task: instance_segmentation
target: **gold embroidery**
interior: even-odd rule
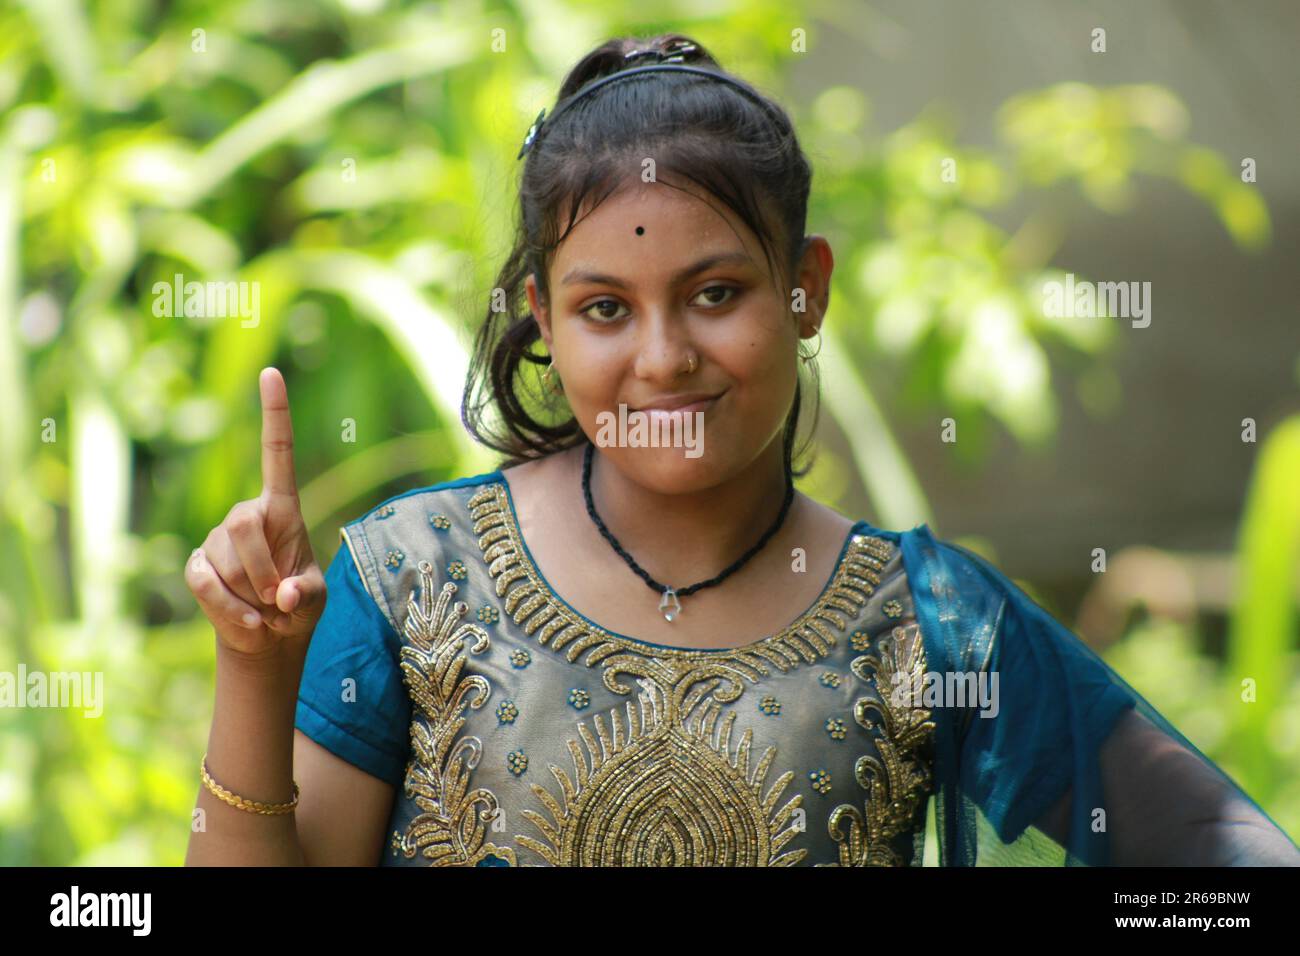
[[[781,851],[798,831],[791,820],[803,797],[796,795],[777,811],[778,798],[795,774],[787,770],[763,796],[764,781],[776,748],[767,748],[751,773],[749,766],[752,732],[746,729],[733,756],[730,743],[736,712],[729,712],[718,725],[721,706],[714,700],[697,707],[709,693],[707,687],[692,695],[679,722],[654,681],[641,679],[639,700],[626,702],[626,727],[617,708],[608,712],[613,730],[607,730],[601,715],[594,715],[596,738],[583,723],[578,729],[590,755],[590,763],[576,741],[568,740],[576,780],[552,764],[550,769],[561,789],[562,804],[546,789],[534,783],[532,790],[551,815],[550,820],[529,809],[521,813],[543,833],[544,842],[519,834],[515,842],[533,850],[553,866],[790,866],[804,859],[807,850]]]
[[[421,580],[419,606],[411,594],[404,629],[406,639],[401,650],[401,666],[412,703],[417,710],[410,723],[412,757],[407,768],[404,792],[423,811],[409,822],[405,834],[393,833],[392,848],[411,860],[418,851],[434,865],[477,865],[490,855],[515,866],[515,850],[485,842],[484,823],[494,820],[499,810],[498,798],[490,790],[469,788],[471,771],[477,766],[483,748],[480,739],[470,736],[455,738],[464,723],[463,708],[479,709],[492,692],[486,679],[476,674],[458,680],[465,662],[464,646],[468,638],[475,639],[469,651],[478,655],[490,646],[489,634],[483,627],[467,622],[456,624],[469,610],[464,601],[447,608],[458,586],[446,581],[434,605],[434,584],[431,563],[422,560],[418,566]]]
[[[626,702],[626,730],[619,710],[610,711],[612,737],[598,714],[594,719],[597,737],[581,722],[577,729],[591,756],[589,762],[575,739],[567,741],[577,780],[552,764],[549,769],[561,788],[562,803],[539,784],[531,788],[552,819],[527,809],[522,813],[545,837],[516,836],[517,845],[531,849],[553,865],[793,865],[805,858],[807,850],[783,850],[796,833],[790,820],[803,798],[797,795],[777,812],[778,797],[796,774],[784,772],[765,797],[760,790],[777,749],[769,746],[751,775],[748,765],[753,731],[745,730],[734,758],[728,746],[737,713],[728,711],[713,741],[710,736],[724,706],[741,697],[746,681],[756,683],[774,668],[782,672],[824,659],[865,605],[894,551],[885,540],[854,534],[832,580],[814,606],[786,629],[752,644],[723,651],[697,651],[638,642],[604,631],[571,610],[551,592],[526,552],[503,483],[486,484],[468,500],[472,526],[505,612],[529,635],[575,662],[585,653],[584,666],[602,665],[604,686],[623,696],[633,692],[618,676],[631,675],[643,691],[638,700]]]
[[[918,704],[926,666],[924,647],[917,624],[895,627],[890,637],[882,639],[880,656],[865,654],[854,659],[849,667],[863,682],[874,687],[881,700],[863,696],[855,702],[854,719],[870,732],[878,727],[873,714],[883,719],[883,734],[875,739],[878,756],[862,755],[855,764],[856,781],[868,792],[864,813],[848,803],[835,808],[828,821],[829,834],[839,845],[839,862],[825,865],[855,866],[872,865],[897,866],[905,862],[890,843],[913,824],[919,802],[930,791],[931,773],[921,751],[935,727],[930,711]],[[841,828],[847,819],[847,833]]]
[[[763,793],[776,748],[768,746],[751,771],[752,730],[745,729],[733,754],[731,740],[738,713],[725,707],[774,669],[784,672],[824,659],[873,592],[894,551],[885,540],[853,534],[831,582],[813,607],[783,631],[744,647],[720,651],[694,651],[639,642],[604,631],[571,610],[549,590],[524,549],[504,484],[488,484],[467,500],[474,531],[505,612],[537,641],[588,667],[602,666],[605,687],[624,696],[633,692],[618,676],[633,676],[642,693],[619,708],[577,726],[578,739],[567,740],[575,777],[550,764],[561,798],[535,783],[531,789],[549,818],[527,808],[520,812],[542,836],[516,835],[516,841],[553,865],[792,865],[805,859],[808,851],[786,847],[799,834],[792,821],[803,799],[798,793],[777,808],[795,773],[787,770]],[[460,712],[486,703],[491,685],[477,674],[455,683],[465,661],[464,639],[474,637],[473,654],[488,648],[489,637],[481,626],[455,623],[469,609],[458,601],[451,616],[447,607],[457,587],[448,581],[433,607],[432,567],[421,561],[421,602],[410,600],[402,667],[411,697],[423,718],[413,716],[406,793],[423,811],[392,844],[411,858],[418,849],[435,864],[476,864],[490,856],[516,866],[515,850],[485,843],[483,823],[496,817],[499,801],[489,789],[469,790],[469,779],[482,751],[477,737],[453,739],[465,722]],[[869,790],[866,819],[852,806],[837,807],[828,823],[832,838],[841,843],[841,862],[897,862],[897,854],[883,842],[910,822],[911,790],[924,787],[927,770],[907,762],[919,727],[868,699],[858,701],[854,719],[870,730],[869,708],[885,716],[884,735],[875,742],[882,759],[863,755],[854,766],[859,783]],[[858,657],[852,670],[865,681],[890,679],[894,669],[906,668],[892,646],[882,659]],[[838,822],[846,814],[853,819],[846,849]]]
[[[551,593],[526,552],[501,481],[486,485],[467,500],[474,531],[506,613],[528,634],[575,661],[586,651],[585,666],[603,665],[603,684],[616,694],[629,695],[633,689],[618,679],[620,673],[653,680],[668,696],[700,681],[720,676],[714,698],[722,704],[739,698],[746,680],[755,682],[775,668],[783,672],[823,659],[838,642],[833,630],[844,631],[880,582],[880,574],[893,551],[886,541],[855,533],[831,583],[813,607],[784,630],[741,648],[705,651],[672,648],[633,641],[600,629],[569,609]]]

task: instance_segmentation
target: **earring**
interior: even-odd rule
[[[553,363],[553,357],[548,363],[543,373],[542,378],[547,387],[553,391],[559,393],[563,393],[563,383],[556,378]]]
[[[817,330],[817,336],[818,341],[817,350],[813,353],[800,356],[802,360],[806,363],[812,360],[819,354],[822,346],[820,327]]]

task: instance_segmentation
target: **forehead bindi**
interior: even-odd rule
[[[558,247],[552,266],[557,288],[601,284],[629,290],[639,279],[651,283],[683,284],[713,267],[734,268],[764,273],[761,249],[746,231],[744,225],[725,211],[687,191],[667,189],[660,183],[647,188],[622,190],[593,208],[582,209],[573,228]]]

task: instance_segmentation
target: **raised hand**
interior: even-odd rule
[[[236,503],[219,526],[212,529],[201,547],[190,556],[185,573],[186,582],[215,629],[220,645],[242,656],[258,660],[283,648],[303,650],[325,606],[326,593],[323,575],[315,560],[300,509],[293,460],[293,438],[286,386],[277,368],[265,368],[259,378],[262,413],[262,492],[258,498]]]

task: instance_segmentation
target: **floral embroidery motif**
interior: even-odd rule
[[[831,787],[829,772],[824,769],[819,769],[808,773],[812,788],[822,794],[827,793]]]
[[[924,796],[930,792],[932,776],[924,752],[936,726],[928,709],[911,704],[920,698],[927,663],[918,625],[896,626],[889,637],[882,639],[879,656],[868,654],[854,659],[850,670],[881,697],[864,696],[855,702],[854,720],[869,732],[884,731],[874,738],[879,756],[863,755],[855,763],[855,778],[868,793],[863,811],[849,803],[834,808],[828,823],[829,834],[840,846],[839,863],[830,865],[902,865],[905,861],[891,844],[912,826]]]
[[[850,646],[852,650],[860,652],[867,650],[870,645],[870,636],[864,631],[860,630],[856,630],[852,632],[850,639]]]
[[[405,833],[393,832],[392,849],[410,859],[418,852],[433,865],[476,865],[489,858],[515,864],[515,850],[485,842],[484,820],[495,819],[500,804],[492,790],[470,788],[470,774],[477,765],[483,744],[474,736],[456,737],[465,723],[464,708],[479,709],[492,693],[488,681],[480,675],[461,676],[466,658],[465,646],[470,640],[469,653],[480,654],[491,646],[488,633],[478,625],[457,621],[469,611],[463,601],[451,605],[457,586],[447,581],[434,601],[433,568],[427,560],[418,564],[421,582],[418,605],[414,591],[408,599],[400,664],[413,707],[410,729],[411,756],[404,781],[404,794],[422,811],[408,823]]]
[[[759,701],[759,709],[765,714],[771,716],[775,716],[780,715],[781,705],[778,699],[771,695],[766,695]]]
[[[825,728],[832,739],[844,740],[847,734],[846,727],[843,720],[836,718],[828,718],[825,724]]]
[[[383,520],[388,518],[395,514],[396,510],[394,506],[390,504],[386,504],[379,507],[375,513],[376,520]]]
[[[455,580],[464,580],[467,576],[467,569],[463,562],[457,560],[450,562],[447,569],[449,576]]]
[[[580,710],[589,706],[590,702],[590,696],[586,690],[575,688],[570,691],[568,698],[568,703],[576,709]]]
[[[441,531],[446,531],[451,527],[451,523],[450,519],[447,515],[439,513],[429,514],[429,521],[432,527]]]
[[[491,624],[496,624],[499,620],[499,612],[495,607],[488,605],[484,605],[478,609],[476,615],[478,620],[484,623]]]
[[[515,750],[507,755],[507,765],[510,772],[516,776],[522,775],[527,770],[528,759],[525,753],[521,750]]]
[[[390,549],[386,553],[384,564],[387,567],[395,571],[400,567],[405,555],[402,551]]]
[[[519,713],[516,705],[513,700],[505,700],[496,708],[496,714],[499,724],[514,723]]]
[[[883,611],[888,617],[896,619],[902,615],[904,609],[900,601],[891,599],[883,604]]]
[[[835,673],[829,671],[824,673],[820,676],[819,680],[822,685],[831,688],[838,687],[841,682],[841,676]]]
[[[513,667],[520,669],[527,667],[531,660],[531,655],[526,649],[517,649],[510,654],[510,661]]]

